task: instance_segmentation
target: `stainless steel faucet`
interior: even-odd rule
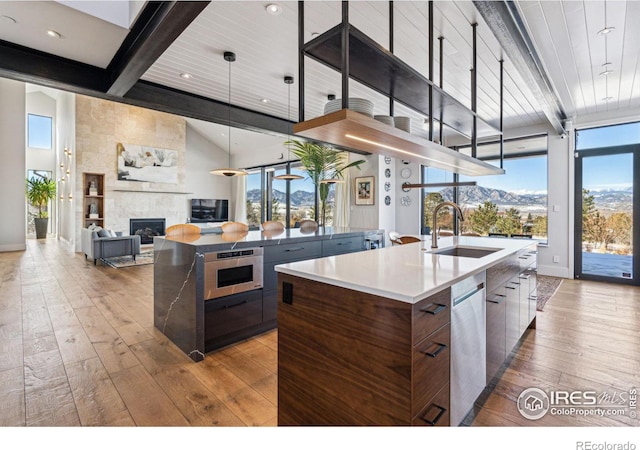
[[[433,211],[432,230],[432,243],[431,248],[438,248],[437,241],[438,237],[437,232],[437,214],[441,208],[447,206],[451,206],[458,215],[460,221],[464,221],[463,213],[460,207],[454,202],[447,201],[439,204],[435,207]]]

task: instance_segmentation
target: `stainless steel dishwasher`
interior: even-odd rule
[[[486,280],[484,271],[453,285],[451,289],[452,308],[451,315],[451,409],[450,422],[453,427],[459,425],[471,409],[475,401],[486,386],[486,308],[485,299],[486,293],[485,286]]]

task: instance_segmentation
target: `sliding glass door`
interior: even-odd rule
[[[579,138],[576,146],[575,215],[575,278],[640,285],[640,268],[638,262],[639,238],[637,225],[639,212],[635,204],[639,194],[638,185],[635,180],[640,173],[640,145],[636,144],[607,147],[591,147],[587,145],[591,138],[603,133],[616,133],[612,126],[605,129],[596,129],[584,134],[581,147]]]

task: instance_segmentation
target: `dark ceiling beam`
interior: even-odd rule
[[[230,116],[231,126],[243,129],[285,136],[292,132],[292,122],[287,120],[232,105],[230,111],[228,103],[215,100],[145,81],[138,81],[120,101],[141,107],[167,112],[178,115],[221,124],[228,125]]]
[[[107,82],[105,70],[97,67],[49,54],[5,41],[0,40],[0,76],[25,82],[43,85],[54,88],[83,94],[92,95],[96,92],[104,92]]]
[[[497,39],[502,48],[531,90],[536,100],[554,129],[561,135],[566,133],[565,124],[567,116],[537,53],[530,37],[527,32],[522,19],[513,1],[482,1],[474,0],[473,3]]]
[[[147,4],[140,14],[134,25],[107,68],[110,84],[106,93],[116,96],[124,96],[130,89],[193,21],[208,5],[211,1],[152,1]]]
[[[135,83],[125,97],[115,96],[107,93],[108,81],[107,71],[101,68],[81,63],[0,40],[0,77],[31,83],[71,92],[165,112],[228,125],[229,105],[226,103],[142,81]],[[240,128],[285,136],[292,133],[292,122],[262,113],[231,105],[232,126]]]

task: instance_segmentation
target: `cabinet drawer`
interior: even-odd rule
[[[346,238],[328,239],[322,241],[322,256],[329,256],[347,253],[360,251],[364,250],[364,236],[353,236],[355,237]]]
[[[506,359],[506,300],[505,287],[498,289],[487,295],[486,304],[486,379],[488,384],[492,380]]]
[[[537,253],[535,246],[530,246],[518,252],[517,257],[520,270],[522,270],[536,263]]]
[[[450,374],[450,325],[449,323],[413,347],[412,396],[412,416],[416,416],[440,390],[444,386],[449,382]]]
[[[309,241],[305,242],[268,246],[264,247],[264,262],[288,262],[296,260],[300,260],[316,258],[320,257],[322,253],[322,245],[320,241]]]
[[[450,426],[450,385],[447,383],[428,403],[424,409],[414,418],[413,425],[432,426]]]
[[[205,339],[208,340],[234,333],[246,328],[262,324],[262,290],[255,290],[246,293],[242,293],[205,302]]]
[[[426,337],[450,321],[451,307],[451,290],[448,288],[413,305],[412,317],[413,339],[413,343],[415,344],[421,341]]]

